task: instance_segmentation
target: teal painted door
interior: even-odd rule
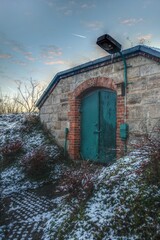
[[[88,94],[82,99],[81,104],[81,147],[80,151],[81,151],[82,158],[105,163],[112,161],[116,155],[116,150],[115,152],[116,146],[116,93],[112,91],[102,89],[94,91]]]
[[[98,145],[99,137],[97,133],[95,131],[99,129],[98,122],[99,113],[98,111],[99,107],[99,103],[98,99],[99,95],[98,96],[98,91],[94,92],[93,92],[84,97],[81,103],[81,153],[83,158],[85,159],[89,159],[96,160],[98,157],[98,150],[99,152]]]

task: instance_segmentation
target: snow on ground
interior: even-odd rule
[[[48,232],[48,228],[49,222],[54,218],[51,216],[58,216],[57,226],[61,224],[63,213],[69,210],[63,203],[63,197],[49,198],[46,196],[39,196],[33,191],[22,191],[18,193],[12,193],[9,198],[3,198],[5,207],[5,214],[2,215],[4,219],[3,223],[0,227],[0,239],[4,240],[8,239],[17,240],[22,239],[20,240],[37,239],[42,239],[44,240],[51,239],[51,235],[49,231]],[[7,199],[10,201],[6,204]]]
[[[7,142],[19,140],[22,141],[23,147],[23,151],[27,154],[43,145],[47,151],[48,155],[53,159],[57,157],[59,153],[59,148],[55,145],[46,143],[45,135],[41,129],[28,130],[26,124],[26,117],[29,117],[25,114],[10,114],[6,115],[0,115],[0,136],[1,134],[0,143],[0,148]],[[20,165],[20,158],[18,162],[16,159],[15,163],[7,168],[5,168],[1,174],[1,187],[2,191],[1,192],[2,196],[6,196],[13,192],[17,192],[21,190],[25,190],[29,188],[36,188],[42,185],[45,181],[41,181],[37,182],[32,180],[26,179],[25,175],[21,166]],[[54,176],[53,171],[51,171],[52,178]],[[1,164],[2,169],[4,164]],[[1,154],[0,159],[2,159]]]
[[[9,114],[7,115],[0,115],[0,135],[2,136],[0,139],[0,148],[5,142],[15,140],[20,140],[23,142],[23,146],[24,150],[29,151],[30,151],[44,144],[46,145],[46,142],[44,134],[42,130],[35,127],[35,128],[34,132],[32,128],[31,132],[28,126],[27,127],[26,118],[30,117],[25,114]],[[58,153],[58,149],[56,145],[47,145],[47,146],[50,151],[48,152],[53,154],[54,157]]]
[[[136,173],[143,161],[142,157],[138,159],[133,154],[128,157],[121,159],[111,166],[102,168],[95,182],[96,189],[93,196],[87,201],[85,205],[80,205],[73,217],[72,214],[63,223],[61,227],[57,229],[56,219],[52,221],[50,232],[53,234],[56,228],[56,232],[53,236],[53,239],[57,239],[72,240],[88,240],[86,239],[95,240],[136,240],[159,239],[155,237],[160,226],[160,222],[155,224],[156,217],[153,215],[157,213],[153,205],[152,214],[150,215],[147,208],[140,205],[140,209],[145,212],[137,212],[133,209],[139,206],[138,200],[141,200],[141,193],[143,198],[147,200],[150,196],[155,195],[155,199],[160,199],[160,189],[155,186],[150,187],[141,182],[141,176]],[[137,218],[145,218],[142,225],[134,220]],[[149,228],[153,228],[152,232],[147,234]],[[133,215],[135,211],[138,216]]]
[[[115,217],[125,218],[129,210],[126,207],[126,205],[123,205],[123,193],[127,191],[130,192],[127,198],[131,198],[137,195],[139,190],[135,184],[135,180],[137,177],[135,173],[136,167],[138,167],[137,160],[135,164],[134,158],[129,160],[128,156],[127,158],[120,160],[115,164],[107,168],[103,168],[100,175],[98,179],[97,190],[94,196],[87,202],[84,214],[84,221],[78,221],[78,232],[77,229],[77,222],[74,229],[71,232],[66,238],[67,239],[75,238],[76,239],[86,239],[86,235],[90,239],[99,239],[100,234],[102,234],[102,239],[120,239],[116,235],[113,230],[110,226],[114,226],[113,222]],[[106,229],[108,228],[107,234],[103,237],[104,228]],[[123,239],[131,239],[133,238],[128,236]],[[91,229],[89,231],[85,231],[86,227]],[[128,189],[128,185],[130,185],[130,189]],[[139,159],[139,164],[141,161]],[[123,215],[118,215],[123,213]]]
[[[1,173],[2,205],[2,214],[5,222],[1,222],[0,233],[0,239],[29,240],[27,239],[57,240],[61,239],[66,240],[150,240],[159,240],[156,237],[160,228],[160,212],[159,208],[160,190],[157,186],[150,186],[145,184],[137,170],[138,170],[145,159],[140,158],[138,154],[134,153],[117,161],[116,163],[107,167],[99,167],[99,171],[97,171],[94,180],[95,190],[92,196],[84,202],[79,202],[76,198],[66,202],[66,196],[62,193],[57,195],[56,187],[65,167],[61,164],[55,164],[53,169],[47,180],[39,181],[33,181],[27,178],[18,162],[4,169]],[[19,115],[5,115],[0,116],[0,133],[2,137],[0,140],[0,148],[7,139],[19,139],[23,141],[23,145],[26,153],[33,150],[40,145],[44,145],[48,148],[48,152],[54,159],[58,154],[58,148],[54,145],[46,145],[45,137],[40,129],[24,134],[25,118],[23,114]],[[52,182],[49,191],[50,195],[45,194],[41,189],[47,185],[47,181]]]
[[[54,186],[62,174],[64,166],[61,164],[56,163],[50,167],[54,167],[47,178],[42,180],[34,180],[27,177],[26,176],[20,163],[21,155],[16,159],[14,159],[12,164],[7,165],[1,164],[1,174],[0,176],[1,180],[0,184],[1,190],[1,201],[0,208],[1,212],[0,225],[0,239],[6,240],[7,239],[27,239],[45,239],[47,236],[47,227],[53,215],[60,214],[61,208],[64,213],[64,206],[62,209],[63,196],[54,195]],[[26,123],[26,115],[21,114],[0,115],[0,148],[7,142],[18,140],[22,141],[23,145],[23,151],[22,155],[27,154],[40,146],[44,146],[52,161],[60,154],[59,148],[54,144],[48,142],[42,129],[37,127],[30,129]],[[0,161],[2,161],[2,156],[0,151]],[[42,237],[44,233],[46,236]],[[47,226],[45,226],[47,222]],[[59,222],[60,224],[60,217]]]

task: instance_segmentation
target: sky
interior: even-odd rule
[[[52,80],[56,73],[78,65],[107,55],[108,54],[95,44],[98,37],[106,33],[113,37],[122,44],[123,49],[129,48],[139,44],[139,43],[160,48],[160,0],[67,0],[0,0],[0,88],[3,93],[14,94],[17,90],[16,82],[20,81],[27,85],[31,79],[46,85]]]

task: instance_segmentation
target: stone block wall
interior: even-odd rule
[[[139,75],[136,77],[129,74],[129,81],[127,98],[128,116],[128,120],[130,132],[129,144],[134,142],[138,140],[136,137],[136,133],[140,134],[141,133],[151,132],[160,119],[160,64],[152,60],[140,56],[138,60],[137,58],[137,63],[134,61],[138,66]],[[130,59],[132,65],[133,59]]]
[[[133,133],[141,130],[141,125],[144,121],[147,125],[147,127],[150,131],[154,125],[160,117],[160,64],[151,59],[141,56],[137,56],[132,58],[127,59],[128,73],[127,106],[127,122],[129,125],[130,136],[129,143],[134,141]],[[117,93],[120,97],[121,93],[121,89],[118,87],[123,81],[123,65],[122,61],[103,66],[99,66],[98,68],[74,75],[71,77],[66,78],[61,80],[42,106],[40,109],[40,115],[41,121],[45,123],[55,138],[61,146],[64,146],[64,137],[65,127],[71,128],[68,114],[70,111],[69,97],[74,91],[78,86],[87,80],[97,78],[107,78],[112,79],[117,86]],[[121,105],[123,105],[123,98],[121,101]]]

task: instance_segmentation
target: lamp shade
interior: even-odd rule
[[[121,51],[121,44],[119,43],[109,35],[108,34],[104,34],[106,35],[103,35],[98,38],[96,43],[103,49],[109,53],[112,54],[116,53]]]

